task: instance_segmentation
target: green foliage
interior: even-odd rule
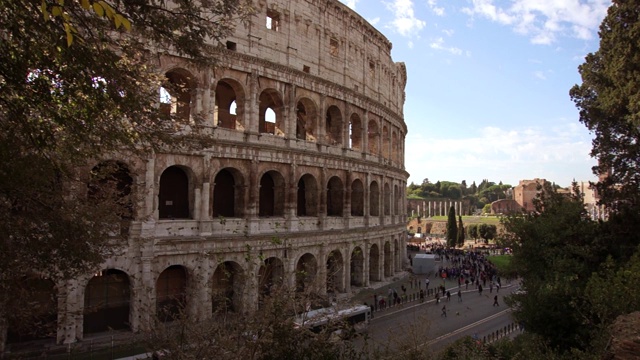
[[[19,294],[15,287],[23,277],[35,274],[55,280],[67,279],[93,270],[120,247],[132,216],[131,205],[137,201],[130,189],[113,185],[123,179],[118,166],[110,168],[115,172],[99,171],[95,166],[107,157],[119,153],[133,164],[153,151],[206,145],[207,139],[199,133],[198,113],[187,119],[163,114],[157,106],[159,86],[167,79],[148,65],[158,61],[158,55],[149,44],[192,60],[198,65],[213,65],[217,56],[213,44],[231,33],[237,12],[245,6],[236,0],[219,2],[179,1],[169,10],[155,1],[119,1],[5,0],[0,3],[0,27],[3,33],[0,46],[0,196],[0,318],[17,313],[9,307],[9,294]],[[177,136],[175,132],[184,130],[189,125],[190,135]],[[4,338],[0,329],[0,348]],[[12,304],[21,302],[11,298]]]
[[[527,295],[513,295],[519,305],[514,313],[516,318],[526,324],[527,329],[539,335],[554,348],[568,352],[571,348],[583,349],[589,344],[590,338],[589,329],[583,326],[582,311],[582,292],[590,275],[602,259],[603,254],[601,244],[598,243],[597,224],[586,217],[583,204],[578,197],[568,197],[558,194],[549,184],[545,184],[536,203],[537,207],[545,210],[522,215],[511,215],[502,220],[506,231],[500,243],[513,249],[512,267],[522,278]]]
[[[585,296],[591,307],[594,315],[592,322],[594,326],[598,326],[604,331],[611,322],[619,316],[640,310],[640,292],[636,289],[640,289],[640,246],[629,261],[619,265],[610,255],[602,265],[599,272],[594,272],[588,282],[585,292]],[[634,288],[636,291],[629,291]]]
[[[464,246],[465,236],[465,230],[464,225],[462,220],[462,216],[458,216],[457,233],[457,239],[456,244],[459,248],[460,247]]]
[[[446,236],[447,246],[451,247],[455,247],[457,242],[457,227],[455,211],[455,207],[451,206],[449,210],[448,215],[446,230]]]
[[[482,213],[485,214],[490,214],[491,212],[491,204],[485,204],[482,209]],[[486,201],[486,198],[482,198],[485,199]]]
[[[495,238],[497,234],[497,229],[496,225],[483,223],[478,225],[478,236],[485,240],[486,243]]]
[[[467,227],[467,231],[468,237],[472,239],[476,239],[479,237],[478,232],[478,228],[479,224],[468,224]]]
[[[607,175],[595,186],[604,204],[613,204],[617,206],[640,203],[640,193],[637,188],[640,181],[640,149],[637,145],[640,140],[640,132],[638,128],[640,124],[640,7],[638,1],[626,0],[617,0],[608,8],[608,13],[600,27],[600,48],[594,53],[588,54],[579,69],[583,84],[573,86],[569,94],[580,112],[580,120],[594,136],[591,155],[599,161],[594,170],[596,174]]]

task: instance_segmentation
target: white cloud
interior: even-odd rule
[[[380,17],[378,17],[368,20],[369,23],[374,26],[378,23],[379,23],[380,19]]]
[[[545,73],[542,71],[535,71],[534,74],[535,77],[542,80],[546,80],[547,79]]]
[[[559,119],[560,124],[553,128],[547,129],[532,127],[516,129],[504,129],[490,126],[478,129],[476,135],[470,138],[454,138],[446,139],[435,136],[431,137],[427,134],[409,134],[406,139],[405,166],[410,173],[410,182],[420,183],[423,179],[456,181],[467,180],[468,185],[472,181],[487,178],[491,181],[503,181],[515,186],[519,180],[538,177],[557,182],[562,186],[568,186],[573,178],[580,180],[592,180],[591,167],[596,163],[589,155],[591,148],[591,140],[584,128],[565,119]]]
[[[390,22],[390,27],[403,36],[409,36],[420,31],[426,25],[425,21],[416,18],[413,7],[414,5],[411,0],[394,0],[391,2],[386,3],[387,8],[394,13],[394,19]]]
[[[451,47],[445,46],[444,39],[440,37],[431,42],[429,46],[433,49],[445,51],[455,55],[460,55],[463,53],[461,49],[455,47]]]
[[[427,3],[431,10],[438,16],[443,16],[445,15],[445,11],[443,7],[441,7],[437,6],[437,4],[436,0],[428,0]]]
[[[454,30],[452,29],[445,29],[441,31],[446,35],[450,37],[451,36],[454,34]]]
[[[567,36],[582,39],[591,39],[597,30],[600,23],[606,14],[607,8],[611,4],[611,0],[551,0],[547,1],[535,0],[513,0],[506,4],[494,4],[498,1],[490,0],[472,0],[472,6],[463,8],[463,12],[473,16],[479,16],[504,25],[513,27],[514,31],[529,37],[532,43],[541,44],[550,44],[555,42],[558,36]]]

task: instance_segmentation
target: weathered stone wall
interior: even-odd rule
[[[391,43],[352,10],[337,1],[259,1],[255,4],[259,14],[246,26],[240,24],[220,55],[220,68],[198,69],[185,59],[158,54],[157,70],[183,78],[190,87],[188,94],[165,108],[203,121],[213,144],[204,150],[179,153],[157,153],[142,161],[121,157],[104,159],[117,161],[130,172],[135,200],[135,220],[128,226],[129,241],[120,255],[107,260],[96,272],[59,285],[57,342],[69,343],[83,339],[86,334],[86,288],[108,273],[116,273],[123,290],[131,291],[130,299],[119,310],[127,311],[128,321],[117,324],[137,331],[151,328],[163,296],[158,279],[166,279],[176,285],[187,312],[203,320],[212,316],[213,297],[222,292],[236,311],[259,311],[259,299],[265,287],[281,280],[263,275],[275,271],[282,276],[281,285],[307,293],[347,295],[357,288],[390,278],[403,268],[406,257],[406,201],[404,196],[408,175],[404,168],[404,141],[407,131],[402,114],[406,76],[404,65],[394,63],[390,57]],[[278,30],[266,28],[266,15],[278,21]],[[109,319],[111,309],[98,307],[91,311],[101,312]],[[220,272],[232,275],[228,280],[220,281]],[[270,110],[275,114],[273,120],[266,117]]]

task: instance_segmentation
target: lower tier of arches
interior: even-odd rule
[[[50,331],[42,334],[25,333],[23,329],[33,328],[28,324],[8,324],[8,343],[14,343],[46,337],[55,338],[55,343],[71,343],[82,340],[86,335],[121,329],[137,332],[150,330],[155,322],[170,322],[183,313],[199,319],[211,318],[221,307],[227,311],[247,313],[260,311],[262,299],[272,293],[275,288],[283,286],[298,293],[332,298],[392,277],[406,265],[406,235],[403,231],[393,235],[355,241],[352,234],[344,234],[342,242],[339,235],[326,235],[325,241],[316,238],[310,241],[272,238],[268,243],[254,248],[246,247],[244,251],[222,251],[198,249],[194,241],[178,241],[172,246],[166,244],[167,240],[147,240],[136,252],[128,251],[122,256],[109,259],[98,272],[58,284],[41,279],[35,282],[25,280],[25,287],[37,285],[37,301],[41,303],[41,313],[37,321],[47,320]],[[156,254],[153,249],[163,249]]]

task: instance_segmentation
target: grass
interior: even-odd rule
[[[499,225],[500,221],[500,217],[496,216],[462,216],[462,220],[464,224],[478,224],[482,223]],[[433,216],[427,220],[438,221],[447,221],[448,216]]]
[[[499,273],[504,274],[509,274],[510,272],[510,264],[512,257],[511,255],[492,255],[494,256],[489,256],[488,258],[496,267]]]

